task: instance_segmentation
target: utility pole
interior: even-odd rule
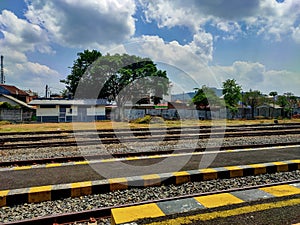
[[[49,88],[48,85],[46,85],[45,92],[45,98],[49,98],[48,97]]]
[[[1,55],[1,84],[4,84],[5,82],[4,74],[3,61],[4,57],[5,56]]]

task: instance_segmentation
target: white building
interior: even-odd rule
[[[82,121],[86,121],[105,120],[106,118],[105,107],[107,102],[106,99],[78,99],[74,100],[60,99],[35,99],[28,104],[36,106],[36,116],[38,122],[61,122]]]

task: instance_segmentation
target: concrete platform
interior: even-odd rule
[[[175,184],[177,185],[188,182],[230,178],[253,175],[278,172],[291,171],[300,169],[300,159],[292,160],[268,163],[223,167],[194,170],[175,172],[171,173],[151,174],[140,176],[136,176],[97,180],[64,184],[52,185],[47,185],[36,187],[24,188],[9,190],[0,190],[0,207],[28,203],[34,203],[72,197],[77,197],[85,195],[106,193],[112,191],[127,189],[134,187],[143,187]]]
[[[222,218],[260,211],[289,206],[300,205],[300,200],[299,196],[300,192],[300,183],[288,185],[280,185],[242,191],[229,192],[183,199],[133,206],[132,207],[116,208],[111,210],[111,225],[131,225],[144,224],[144,222],[134,222],[143,219],[148,219],[147,224],[190,224],[188,223],[199,224],[195,221],[202,221],[212,220],[216,218]],[[270,199],[275,199],[266,203],[261,203],[257,202],[253,205],[245,203]],[[298,196],[298,198],[291,198],[287,200],[282,200],[276,201],[276,198],[290,196]],[[235,205],[236,207],[232,209],[224,209],[224,206]],[[198,213],[185,215],[184,213],[190,212],[195,211]],[[152,223],[150,218],[157,218]],[[216,209],[212,211],[207,212],[207,209]],[[223,209],[219,211],[218,209]]]

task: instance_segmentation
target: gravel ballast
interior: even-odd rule
[[[185,148],[205,148],[208,146],[227,146],[254,145],[278,143],[294,143],[299,141],[299,134],[294,134],[292,135],[261,136],[259,137],[241,137],[218,139],[181,140],[179,141],[163,141],[155,143],[151,142],[145,142],[141,141],[132,143],[110,144],[89,145],[79,148],[76,146],[64,147],[34,148],[7,150],[0,150],[0,161],[4,162],[9,161],[27,160],[48,158],[81,156],[101,154],[127,153],[153,151],[157,151]]]
[[[84,196],[77,198],[70,198],[33,204],[18,205],[11,207],[4,207],[0,208],[0,222],[5,222],[15,221],[56,214],[76,212],[98,208],[159,199],[191,194],[201,193],[260,185],[300,179],[300,170],[295,171],[276,173],[230,179],[214,180],[202,182],[191,182],[180,185],[173,185],[157,187],[138,188],[134,188],[96,195]],[[40,148],[34,148],[11,150],[4,150],[0,151],[0,161],[11,161],[74,156],[114,153],[119,153],[143,151],[158,151],[171,149],[175,146],[178,148],[185,148],[206,147],[208,143],[208,139],[202,139],[198,140],[186,140],[162,142],[155,143],[151,142],[142,142],[114,144],[109,144],[98,146],[92,145],[84,147],[84,151],[80,151],[77,147],[62,147]],[[222,143],[222,146],[258,145],[262,144],[283,143],[293,143],[299,141],[299,134],[291,135],[262,136],[258,137],[245,137],[216,139],[210,144],[217,143]],[[105,220],[97,224],[109,224],[109,220]]]
[[[180,185],[173,185],[156,187],[138,188],[134,188],[126,190],[120,190],[104,194],[100,194],[78,197],[80,198],[68,198],[61,200],[42,202],[42,203],[17,205],[12,207],[4,207],[0,208],[1,222],[15,221],[56,214],[76,212],[98,208],[126,204],[131,203],[135,203],[144,201],[161,199],[184,195],[233,189],[258,185],[268,184],[287,181],[296,180],[300,180],[300,171],[298,171],[276,173],[274,174],[268,174],[230,179],[215,180],[198,182],[191,182]]]

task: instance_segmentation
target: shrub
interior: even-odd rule
[[[134,120],[130,121],[131,123],[144,124],[149,124],[152,118],[152,116],[148,115],[147,115],[142,118],[138,118]]]

